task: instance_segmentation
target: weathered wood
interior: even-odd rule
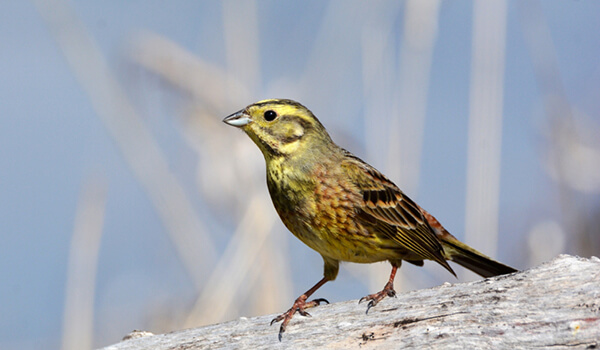
[[[387,298],[365,315],[366,305],[357,305],[357,300],[321,306],[311,310],[313,317],[296,316],[289,325],[281,343],[277,338],[278,324],[270,327],[269,323],[275,315],[239,319],[234,321],[165,334],[127,340],[103,349],[106,350],[175,349],[303,349],[319,348],[346,349],[352,348],[371,349],[411,348],[423,349],[600,349],[600,259],[594,257],[590,259],[562,255],[548,263],[519,273],[467,283],[445,284],[438,287],[399,294],[397,298]]]

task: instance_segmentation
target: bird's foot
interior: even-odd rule
[[[283,321],[280,327],[278,337],[280,342],[282,339],[282,335],[285,331],[288,324],[291,320],[296,312],[303,316],[309,317],[311,316],[306,310],[306,309],[318,306],[323,302],[329,304],[327,300],[322,298],[316,299],[309,302],[306,302],[307,297],[304,294],[296,299],[294,303],[290,309],[284,313],[278,316],[271,321],[271,325],[276,322]]]
[[[369,301],[367,307],[366,314],[368,314],[368,310],[378,304],[378,302],[385,298],[387,296],[392,297],[396,297],[396,293],[391,282],[388,282],[385,286],[380,292],[368,295],[364,297],[359,300],[359,304],[365,301]]]

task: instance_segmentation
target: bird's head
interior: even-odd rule
[[[227,117],[223,121],[229,125],[240,128],[249,135],[261,150],[267,161],[275,157],[311,153],[311,149],[319,145],[328,144],[332,142],[326,130],[312,112],[299,103],[288,99],[271,99],[257,102]]]

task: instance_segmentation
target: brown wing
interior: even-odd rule
[[[365,226],[374,227],[378,234],[382,234],[402,248],[409,250],[420,258],[436,261],[453,274],[455,274],[444,258],[442,245],[429,225],[418,205],[407,196],[394,184],[381,173],[347,151],[342,167],[345,171],[347,176],[351,179],[361,192],[363,197],[363,206],[359,210],[358,220],[364,220]]]

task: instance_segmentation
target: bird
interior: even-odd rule
[[[338,274],[340,262],[369,263],[388,261],[392,267],[389,279],[382,290],[361,298],[359,303],[368,301],[367,312],[384,298],[396,296],[394,285],[395,274],[403,261],[422,267],[425,259],[436,262],[456,277],[455,272],[447,261],[452,261],[484,277],[489,277],[517,272],[514,268],[496,261],[461,242],[446,230],[435,217],[419,206],[381,172],[335,143],[319,120],[308,108],[291,99],[267,99],[252,104],[224,118],[222,122],[243,130],[258,147],[265,158],[267,187],[275,209],[287,229],[302,242],[320,254],[324,263],[323,278],[295,300],[290,309],[273,319],[270,325],[281,321],[278,337],[280,341],[294,314],[310,316],[306,309],[330,302],[322,298],[307,301],[312,294],[327,282],[335,280]]]

